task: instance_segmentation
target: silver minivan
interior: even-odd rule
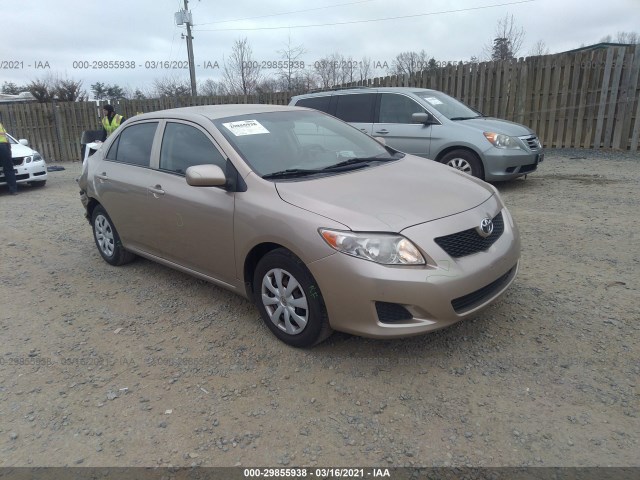
[[[358,88],[320,92],[294,96],[289,105],[316,109],[338,117],[372,136],[384,138],[386,144],[403,152],[435,160],[487,181],[509,180],[533,172],[544,158],[543,148],[535,132],[521,124],[485,116],[461,102],[441,92],[429,89],[405,87],[379,87],[375,88]]]

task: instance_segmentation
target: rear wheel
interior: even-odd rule
[[[302,261],[286,249],[277,249],[264,256],[259,262],[255,270],[253,282],[254,300],[266,325],[280,340],[294,347],[308,347],[319,343],[331,335],[332,331],[329,325],[327,313],[321,293],[315,280]]]
[[[110,218],[103,207],[99,205],[93,210],[91,223],[93,228],[94,239],[100,253],[104,260],[110,264],[115,266],[119,266],[130,262],[135,258],[134,254],[128,251],[122,246],[119,235]]]
[[[484,173],[481,161],[474,153],[468,150],[458,149],[459,150],[454,150],[446,154],[441,160],[441,162],[451,167],[478,178],[484,179]]]

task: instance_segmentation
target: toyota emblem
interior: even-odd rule
[[[493,231],[494,226],[493,225],[492,219],[487,217],[482,220],[478,229],[477,230],[478,232],[481,236],[486,238],[486,237],[490,236]]]

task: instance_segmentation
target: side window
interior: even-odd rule
[[[120,137],[118,136],[109,149],[109,150],[105,158],[109,160],[116,160],[117,158],[117,153]]]
[[[382,94],[380,104],[379,123],[397,123],[408,124],[412,123],[412,114],[425,112],[427,111],[416,102],[410,98],[403,95],[393,94]]]
[[[323,112],[328,113],[329,111],[331,97],[329,94],[325,96],[313,97],[299,100],[296,104],[297,106],[315,109]]]
[[[345,94],[343,95],[337,95],[337,104],[336,117],[346,122],[373,123],[373,116],[375,101],[375,94]]]
[[[108,153],[107,159],[116,146],[115,157],[116,161],[145,167],[149,167],[153,141],[158,123],[156,122],[148,122],[129,126],[123,131]]]
[[[200,130],[192,126],[184,124],[171,122],[166,125],[163,137],[160,158],[160,169],[184,175],[188,167],[196,165],[209,164],[217,165],[224,170],[226,165],[226,160],[220,153],[209,138]]]

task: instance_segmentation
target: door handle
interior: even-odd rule
[[[100,174],[94,176],[101,182],[99,183],[103,183],[108,180],[106,172],[103,172]]]
[[[367,133],[368,131],[369,130],[365,128],[361,128],[360,131]]]
[[[388,130],[384,129],[382,130],[376,131],[376,133],[381,134],[388,134],[389,132]]]
[[[161,185],[157,185],[153,187],[148,187],[148,192],[149,192],[153,194],[155,198],[159,198],[159,196],[161,196],[165,194],[165,192],[162,188]]]

